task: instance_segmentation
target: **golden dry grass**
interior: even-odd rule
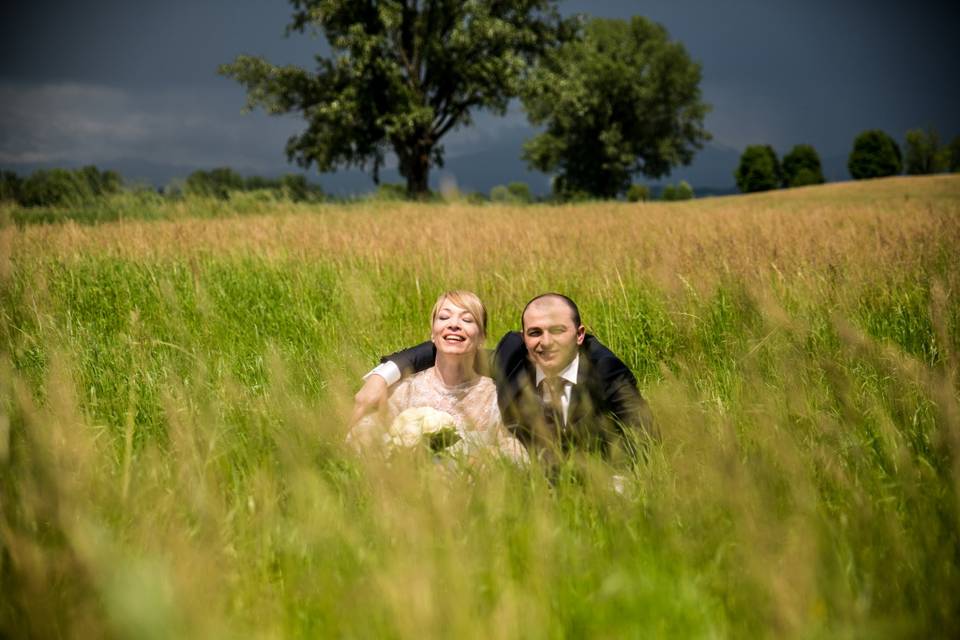
[[[13,260],[35,257],[54,259],[99,255],[138,260],[224,255],[302,260],[323,259],[349,264],[357,259],[368,265],[398,265],[447,270],[455,280],[480,269],[500,274],[528,270],[610,274],[649,279],[669,287],[681,276],[696,284],[704,278],[711,282],[722,272],[749,278],[766,277],[772,271],[788,275],[833,268],[865,275],[886,266],[910,268],[930,259],[939,247],[960,247],[960,179],[954,175],[844,183],[746,196],[710,198],[679,203],[602,203],[562,206],[501,206],[495,205],[387,203],[290,207],[270,215],[147,222],[127,221],[96,226],[60,225],[2,228],[0,245]]]

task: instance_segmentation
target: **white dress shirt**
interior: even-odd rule
[[[389,387],[391,387],[402,379],[400,368],[393,362],[389,360],[378,365],[361,378],[366,381],[371,375],[379,375],[384,379]]]
[[[579,354],[577,354],[568,366],[562,370],[558,376],[563,382],[563,390],[561,399],[561,405],[564,425],[568,422],[569,409],[573,386],[577,383],[578,372],[579,368]],[[538,365],[536,368],[536,385],[544,399],[549,402],[553,400],[550,396],[549,385],[542,384],[547,377]]]

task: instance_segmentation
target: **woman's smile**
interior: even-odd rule
[[[439,352],[454,356],[461,356],[475,353],[482,343],[482,331],[471,311],[455,304],[449,300],[445,300],[441,306],[434,320],[432,330],[432,339]]]

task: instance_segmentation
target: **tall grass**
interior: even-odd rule
[[[239,217],[0,228],[0,581],[0,628],[12,636],[218,637],[648,637],[950,637],[960,628],[960,563],[958,354],[960,350],[960,180],[941,177],[819,187],[766,195],[666,204],[600,204],[554,207],[383,204],[278,208]],[[629,472],[626,493],[612,491],[610,468],[601,460],[576,459],[553,485],[539,471],[497,467],[460,476],[415,459],[383,463],[357,458],[342,447],[352,390],[377,355],[425,338],[428,309],[439,290],[473,288],[489,304],[492,337],[517,326],[524,301],[542,290],[562,290],[578,300],[588,326],[636,371],[663,432],[663,443]]]

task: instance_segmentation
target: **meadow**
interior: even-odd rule
[[[960,623],[960,177],[937,176],[866,181],[684,202],[509,206],[460,202],[319,204],[206,202],[155,203],[148,216],[90,224],[25,224],[22,210],[0,210],[0,635],[12,637],[700,638],[753,637],[852,638],[957,637]],[[659,424],[663,442],[627,471],[594,459],[576,459],[553,485],[538,468],[495,467],[460,476],[412,459],[384,463],[357,457],[342,444],[353,394],[379,356],[427,338],[429,309],[441,290],[476,290],[491,311],[490,343],[519,325],[519,310],[533,294],[556,289],[578,300],[587,328],[631,366]],[[622,495],[610,485],[614,472],[628,475]]]

